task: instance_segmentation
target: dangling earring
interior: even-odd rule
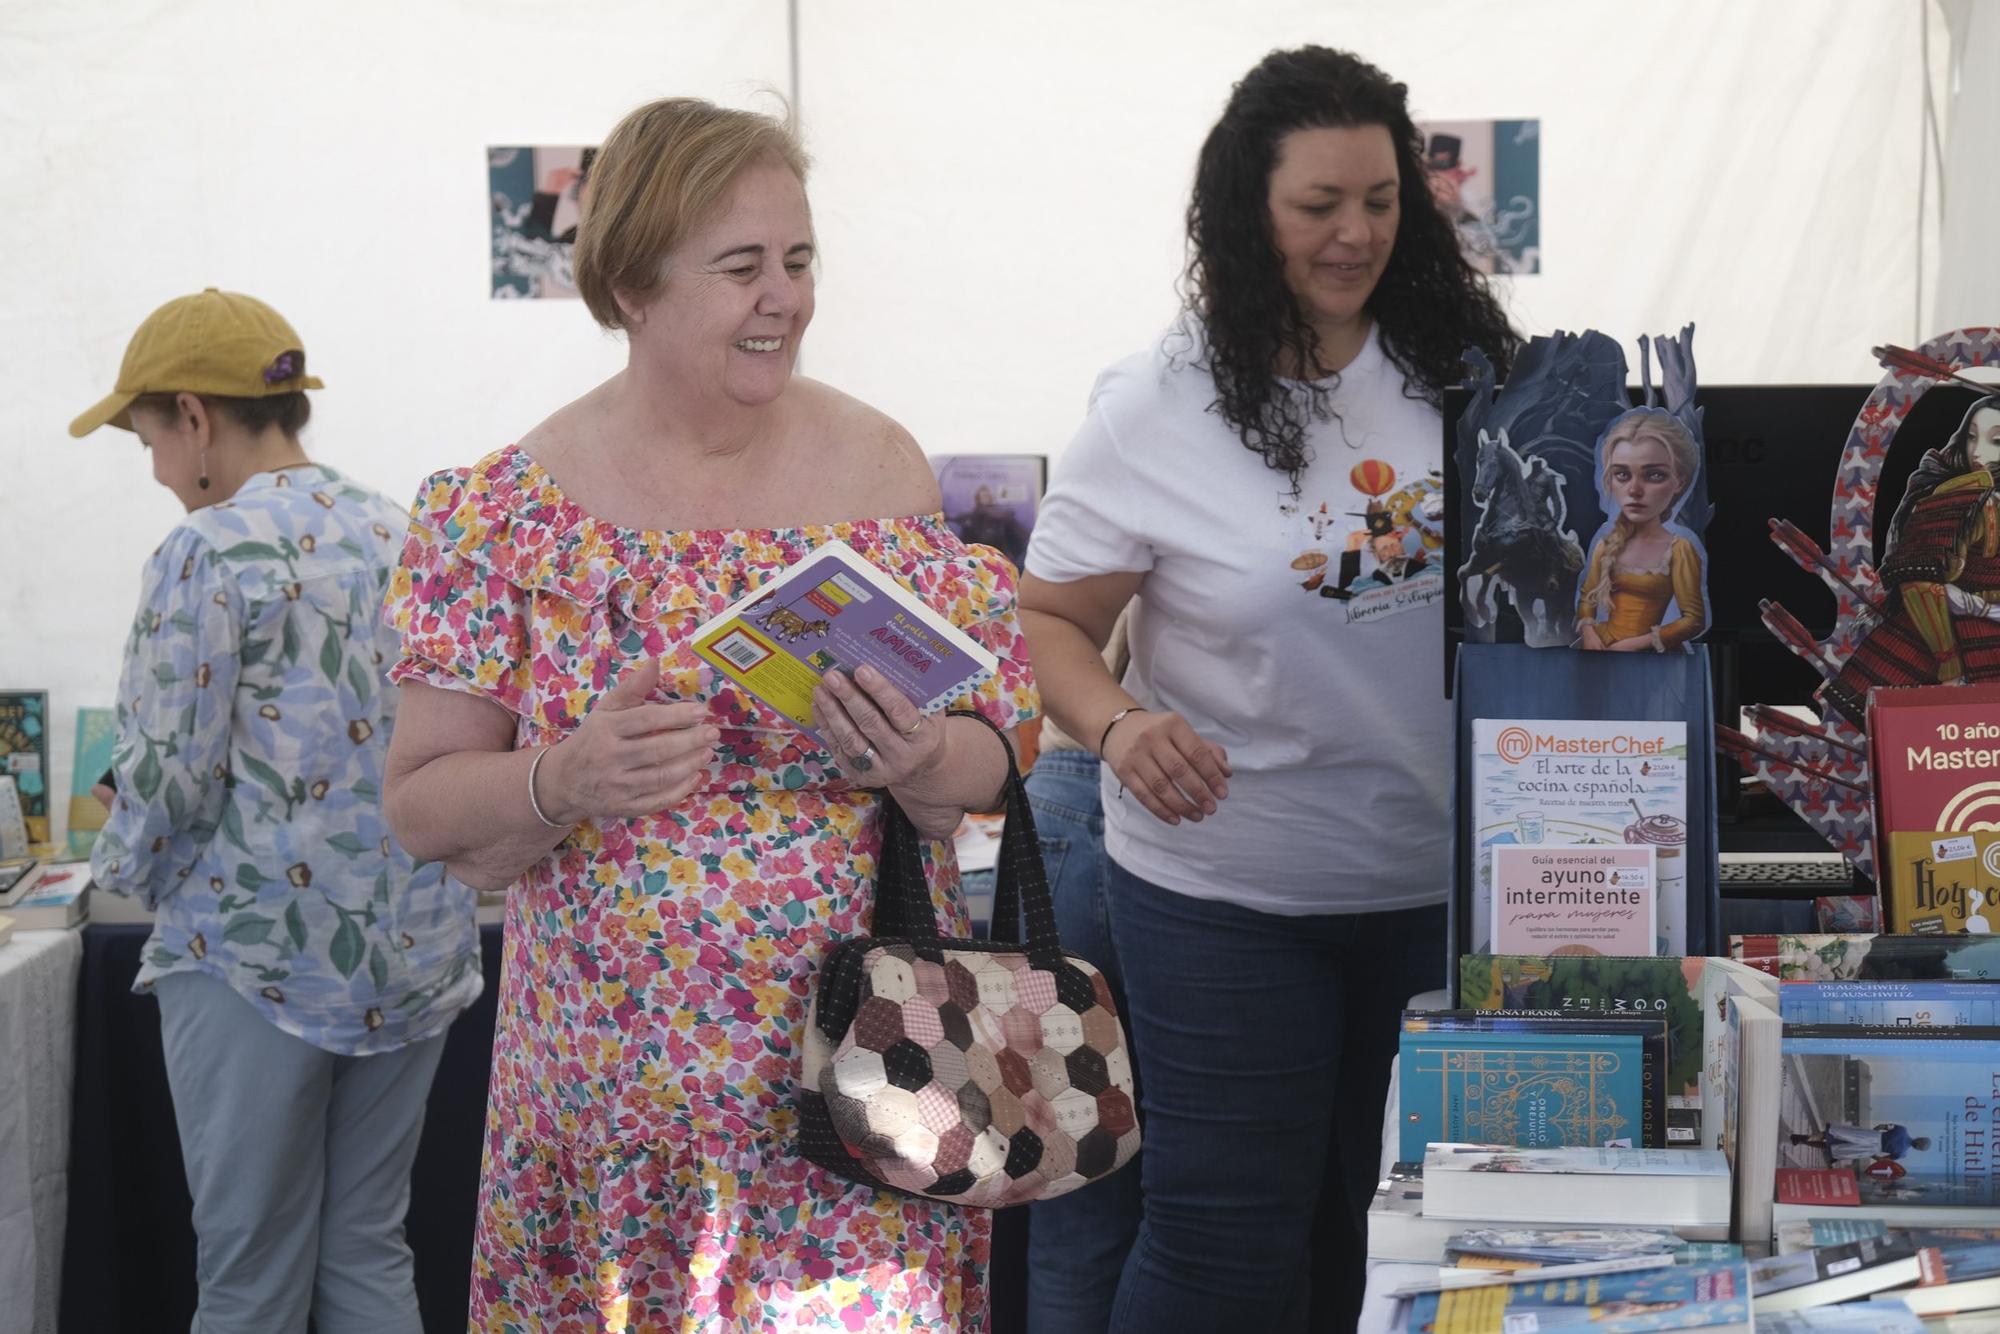
[[[207,472],[206,463],[206,449],[204,446],[201,452],[201,471],[198,481],[199,489],[206,490],[210,488],[210,479]]]

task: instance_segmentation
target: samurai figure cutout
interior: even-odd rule
[[[2000,472],[2000,394],[1989,394],[1973,403],[1945,447],[1929,451],[1914,472],[1888,531],[1883,559],[1876,572],[1887,602],[1878,625],[1861,640],[1841,669],[1824,687],[1823,700],[1853,720],[1863,720],[1870,686],[1935,684],[2000,677],[2000,499],[1994,487]]]

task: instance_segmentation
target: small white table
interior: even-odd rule
[[[56,1334],[68,1189],[67,1174],[74,1061],[77,985],[83,951],[79,929],[18,932],[0,948],[0,1294],[0,1334]]]

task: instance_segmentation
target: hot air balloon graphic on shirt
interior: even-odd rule
[[[1399,475],[1389,463],[1373,458],[1360,461],[1350,470],[1348,481],[1355,491],[1367,499],[1361,511],[1349,511],[1349,517],[1361,519],[1363,524],[1349,533],[1339,559],[1337,581],[1318,588],[1321,596],[1346,602],[1374,589],[1389,587],[1430,570],[1425,544],[1413,534],[1409,521],[1409,496],[1394,495]]]

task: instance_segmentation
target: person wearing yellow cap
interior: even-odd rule
[[[135,989],[155,993],[197,1235],[198,1329],[208,1334],[305,1329],[308,1314],[321,1332],[421,1330],[402,1222],[426,1098],[449,1024],[482,990],[472,898],[436,865],[417,867],[388,830],[379,797],[397,697],[384,678],[399,643],[377,613],[407,525],[401,507],[308,457],[299,439],[316,388],[300,337],[275,310],[255,298],[211,289],[164,304],[131,337],[114,391],[71,423],[76,437],[108,424],[137,434],[157,478],[189,510],[148,561],[122,669],[108,821],[93,849],[92,874],[102,889],[143,898],[155,920]]]

